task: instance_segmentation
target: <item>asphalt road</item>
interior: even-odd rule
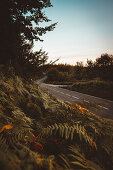
[[[55,85],[42,83],[37,81],[37,82],[42,88],[46,89],[49,93],[58,98],[71,103],[74,104],[81,104],[81,103],[85,105],[85,107],[91,111],[91,112],[103,117],[104,118],[106,118],[113,119],[113,101],[108,100],[92,96],[88,95],[73,91],[62,88],[58,87],[60,86]]]

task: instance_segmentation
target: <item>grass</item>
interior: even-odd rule
[[[13,170],[20,169],[33,170],[37,169],[60,170],[68,169],[72,170],[77,169],[87,169],[91,170],[93,169],[108,170],[112,169],[113,153],[113,120],[103,119],[93,114],[86,109],[82,106],[76,105],[76,108],[73,109],[69,104],[62,101],[53,97],[43,90],[37,85],[27,81],[9,72],[7,75],[1,71],[0,76],[1,77],[0,82],[0,169],[15,169]]]
[[[78,82],[74,83],[72,86],[66,87],[68,89],[79,92],[86,94],[92,95],[98,97],[100,97],[106,99],[113,100],[113,82],[103,81],[95,80],[91,80],[93,81]]]
[[[49,84],[60,85],[72,85],[73,83],[74,82],[62,81],[49,81],[45,80],[45,83]]]

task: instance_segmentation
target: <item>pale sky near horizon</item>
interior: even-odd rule
[[[90,59],[94,60],[102,54],[104,53],[113,54],[113,0],[51,0],[53,7],[47,8],[45,11],[45,13],[51,21],[50,24],[57,22],[58,22],[55,29],[51,32],[47,32],[42,38],[45,42],[36,42],[34,48],[35,51],[40,49],[41,47],[47,52],[49,56],[49,60],[54,60],[60,57],[60,60],[56,63],[63,63],[72,64],[74,65],[77,61],[81,61],[86,62],[88,57],[88,59]]]

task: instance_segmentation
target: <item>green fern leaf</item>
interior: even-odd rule
[[[87,166],[84,165],[77,161],[72,161],[74,162],[70,162],[73,164],[85,169],[88,169]]]
[[[62,159],[60,160],[64,160],[62,161],[66,164],[64,164],[66,169],[70,169],[70,166],[67,160],[66,159],[65,155],[64,154],[60,154],[59,157]]]

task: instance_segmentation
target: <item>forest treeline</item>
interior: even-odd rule
[[[60,64],[46,67],[45,71],[46,71],[48,76],[48,80],[46,81],[58,81],[60,82],[65,81],[69,82],[79,80],[93,80],[95,79],[109,81],[113,81],[113,55],[110,55],[106,53],[107,54],[103,54],[94,61],[90,60],[87,60],[87,63],[85,65],[81,62],[77,62],[75,65],[75,66],[63,64]]]

